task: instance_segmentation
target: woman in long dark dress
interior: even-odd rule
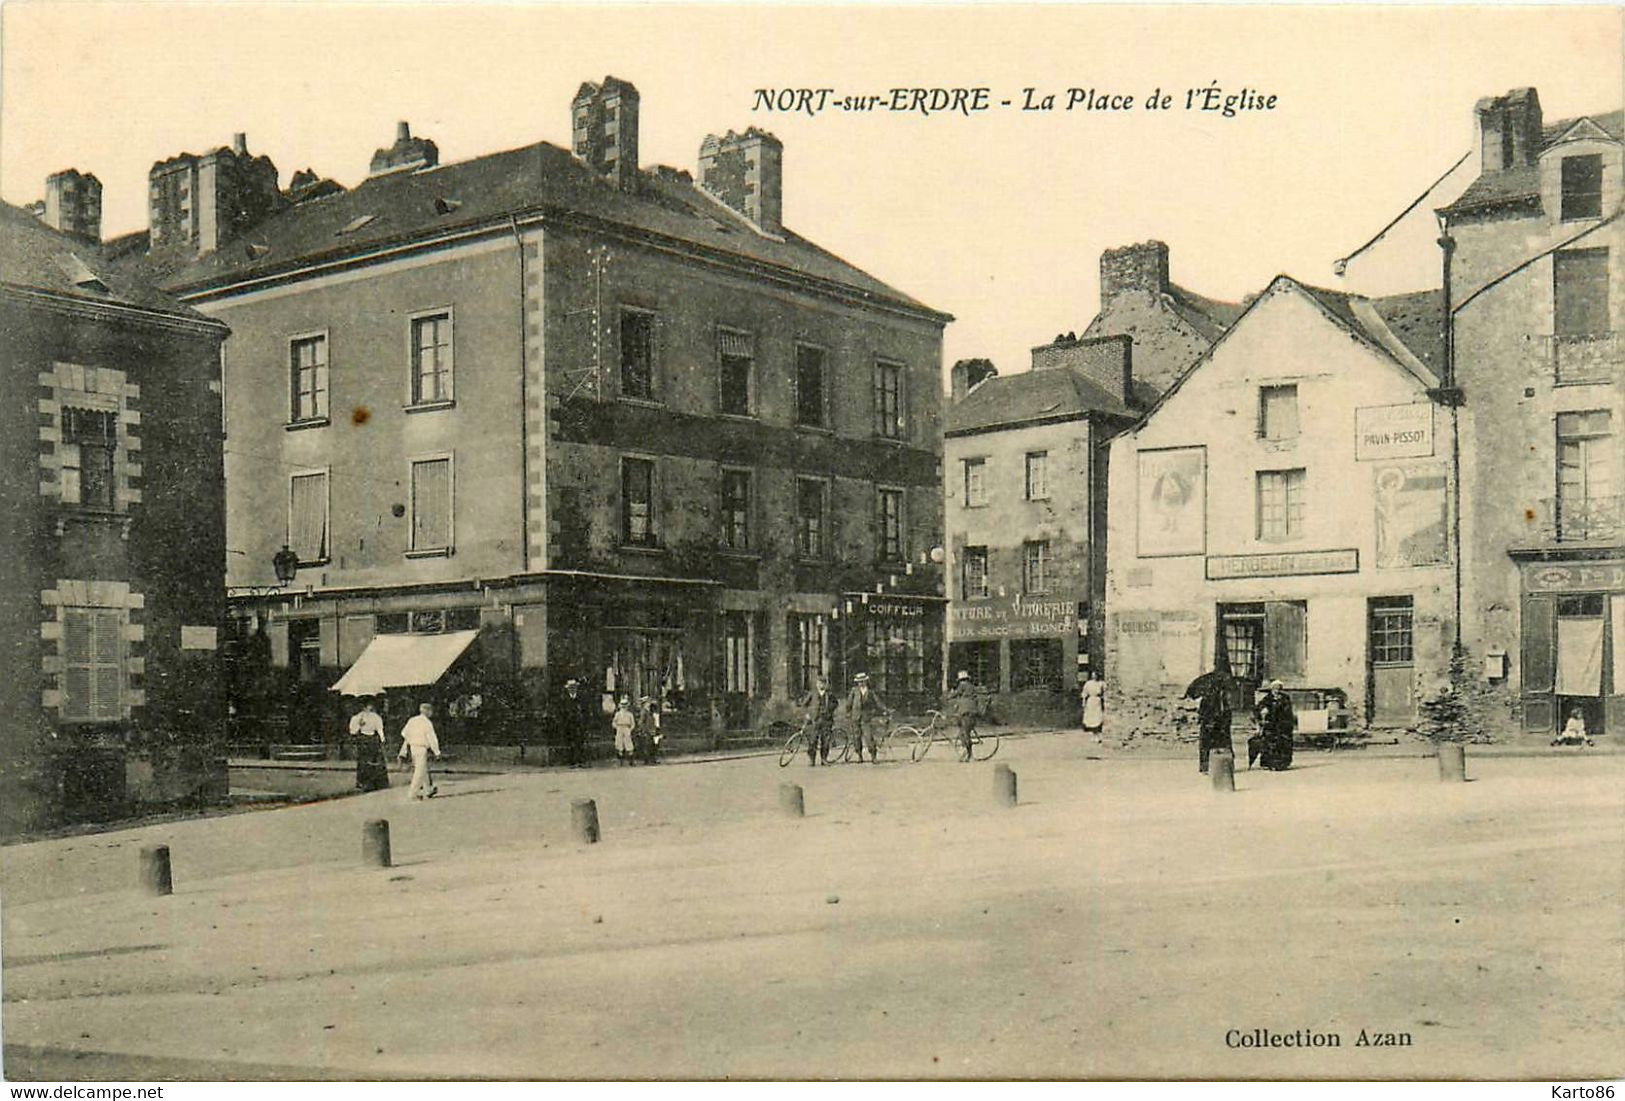
[[[382,720],[369,700],[351,720],[350,729],[356,755],[356,788],[361,791],[372,791],[389,787],[388,771],[383,752],[385,734]]]

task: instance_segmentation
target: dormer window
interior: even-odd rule
[[[1566,221],[1601,217],[1602,195],[1602,158],[1600,153],[1565,157],[1561,162],[1561,220]]]

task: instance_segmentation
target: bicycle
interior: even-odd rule
[[[787,767],[791,761],[806,753],[813,734],[814,720],[809,716],[803,720],[799,728],[790,733],[783,743],[779,759],[779,767]],[[850,752],[851,742],[850,734],[833,725],[829,733],[828,755],[823,763],[839,763],[845,761]],[[776,736],[791,729],[790,724],[780,721],[769,726],[770,733]]]
[[[898,727],[898,734],[905,730],[912,736],[911,761],[917,763],[923,760],[934,743],[939,740],[953,744],[960,761],[966,760],[966,751],[960,739],[960,734],[957,724],[950,726],[943,712],[930,709],[928,723],[923,727]],[[987,761],[997,753],[1000,746],[1000,737],[996,734],[985,735],[973,726],[969,756],[972,761]]]

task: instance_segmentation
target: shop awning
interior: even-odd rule
[[[344,695],[359,696],[379,694],[386,688],[434,685],[478,635],[477,629],[439,634],[393,634],[375,636],[356,661],[332,689]]]

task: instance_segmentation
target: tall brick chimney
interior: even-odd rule
[[[48,175],[42,220],[54,229],[98,241],[100,241],[102,185],[94,174],[82,174],[72,168]]]
[[[1136,406],[1133,390],[1132,361],[1133,338],[1125,334],[1093,338],[1060,337],[1055,342],[1032,348],[1032,370],[1073,370],[1126,406]]]
[[[984,358],[973,358],[957,360],[950,369],[950,393],[952,401],[957,402],[964,399],[970,391],[982,381],[997,376],[997,369],[991,361]]]
[[[1533,87],[1510,90],[1505,96],[1481,98],[1474,107],[1479,126],[1481,151],[1481,172],[1488,173],[1536,164],[1543,141],[1543,115],[1536,91]]]
[[[369,169],[369,178],[419,168],[432,168],[438,164],[438,148],[432,140],[412,136],[408,122],[402,121],[397,124],[396,140],[392,146],[376,150],[371,159]]]
[[[635,189],[638,179],[639,155],[639,94],[632,84],[607,75],[601,85],[583,82],[572,102],[573,153],[597,173],[622,190]]]
[[[1169,250],[1165,242],[1153,241],[1103,251],[1100,260],[1100,297],[1102,309],[1112,299],[1123,293],[1140,292],[1159,295],[1167,292],[1169,287]]]
[[[156,252],[190,252],[197,255],[208,254],[283,207],[286,201],[279,189],[277,169],[268,156],[253,157],[247,150],[246,134],[237,133],[230,148],[222,147],[202,155],[183,154],[154,164],[149,172],[149,250]]]
[[[782,203],[783,143],[770,133],[751,127],[740,135],[730,131],[722,137],[707,135],[700,148],[698,167],[698,184],[726,205],[744,216],[765,233],[778,236],[783,230]]]

